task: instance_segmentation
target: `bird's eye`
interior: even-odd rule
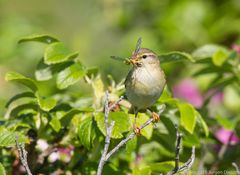
[[[143,59],[147,58],[147,55],[143,55],[142,57]]]

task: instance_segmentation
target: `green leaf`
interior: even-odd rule
[[[151,169],[149,166],[144,166],[144,167],[137,169],[139,168],[134,168],[133,171],[132,175],[151,175],[152,170]]]
[[[209,44],[207,45],[205,45],[199,48],[192,53],[193,58],[199,59],[210,58],[211,58],[216,51],[220,49],[225,49],[222,47],[217,45]]]
[[[93,68],[88,68],[87,71],[87,76],[91,77],[92,75],[95,76],[96,76],[99,70],[97,67],[91,67]]]
[[[42,34],[40,35],[33,35],[26,37],[25,37],[21,39],[20,39],[18,43],[29,42],[33,41],[40,42],[48,44],[50,44],[54,42],[55,42],[59,41],[55,38],[47,34]]]
[[[203,129],[205,133],[205,136],[208,137],[209,135],[209,131],[208,127],[206,123],[199,112],[195,110],[195,112],[194,110],[196,117],[197,115],[197,120],[199,121],[202,126]]]
[[[237,81],[237,78],[234,76],[227,77],[221,78],[223,77],[219,76],[219,79],[217,79],[209,85],[208,89],[217,88],[222,88],[234,82],[235,81]]]
[[[55,99],[51,98],[50,97],[46,98],[40,96],[39,93],[36,93],[37,99],[38,104],[43,111],[49,111],[55,107],[57,103],[57,101]]]
[[[195,146],[196,148],[200,148],[201,146],[201,145],[200,141],[199,136],[198,136],[195,134],[186,134],[188,133],[184,134],[183,141],[184,148],[185,147],[187,147],[192,148],[190,147]]]
[[[25,110],[29,110],[30,109],[34,111],[37,111],[38,109],[38,105],[34,103],[28,103],[26,104],[22,104],[17,106],[11,110],[10,115],[10,116],[15,117],[17,117],[19,113]]]
[[[213,54],[212,58],[212,62],[213,60],[214,65],[218,66],[222,66],[225,61],[228,57],[227,58],[227,53],[222,50],[218,50]]]
[[[20,83],[31,89],[31,90],[35,92],[38,89],[35,83],[35,81],[20,74],[15,72],[11,72],[7,73],[5,77],[6,81],[12,81]]]
[[[164,173],[164,174],[171,171],[174,167],[175,163],[174,161],[163,161],[165,162],[154,163],[150,164],[150,166],[152,170],[152,172],[157,173]]]
[[[15,139],[16,141],[16,137],[18,134],[18,139],[19,143],[24,143],[28,142],[27,137],[22,134],[18,132],[7,131],[9,130],[2,128],[0,128],[0,147],[7,147],[14,146],[16,144]]]
[[[51,127],[57,132],[59,132],[61,128],[61,123],[58,118],[57,116],[53,116],[50,122]]]
[[[159,55],[160,62],[161,64],[175,62],[186,60],[193,62],[195,62],[195,61],[190,54],[182,52],[175,51],[173,52],[172,52],[164,54]]]
[[[55,43],[48,45],[49,46],[45,49],[44,56],[44,62],[49,65],[63,62],[74,59],[75,58],[79,55],[78,54],[77,52],[73,53],[68,49],[65,47],[63,43],[59,42],[55,42]]]
[[[91,108],[80,108],[76,109],[73,109],[65,114],[61,119],[60,121],[62,126],[64,127],[68,126],[73,117],[77,114],[87,112],[93,112],[93,109]]]
[[[123,133],[129,131],[131,127],[130,122],[129,115],[123,112],[110,112],[109,115],[109,124],[113,121],[115,121],[115,124],[113,128],[112,135],[111,137],[114,138],[121,138],[123,137]],[[97,113],[99,114],[95,117],[97,124],[98,127],[103,134],[106,135],[106,131],[104,121],[104,114],[102,113]]]
[[[73,64],[62,71],[57,75],[57,87],[60,89],[64,89],[71,85],[75,84],[78,81],[83,77],[86,75],[86,71],[82,64],[78,63],[74,63],[76,64]]]
[[[82,121],[79,126],[78,133],[79,138],[81,143],[82,144],[88,149],[90,149],[93,144],[94,139],[96,138],[96,134],[94,121],[92,117],[88,117]]]
[[[35,73],[35,76],[38,81],[43,81],[51,79],[53,76],[52,70],[51,66],[50,66],[46,64],[45,64],[43,59],[41,59],[37,66]]]
[[[6,172],[4,167],[0,162],[0,175],[6,175]]]
[[[19,99],[24,98],[35,98],[35,97],[34,93],[30,92],[22,92],[24,93],[17,94],[11,98],[10,99],[7,103],[6,106],[7,107],[13,102]]]
[[[238,118],[228,119],[230,118],[223,117],[219,115],[218,114],[215,118],[219,124],[223,127],[228,130],[234,130],[234,129],[236,125],[239,120]]]
[[[180,118],[181,116],[180,122],[181,120],[181,125],[190,133],[192,134],[194,130],[196,123],[196,116],[194,111],[195,111],[193,107],[191,107],[193,106],[187,103],[178,103],[178,107],[180,112]]]
[[[136,149],[137,145],[137,137],[134,137],[134,138],[127,142],[126,147],[126,151],[129,155],[131,153]]]
[[[45,64],[43,59],[41,59],[37,66],[35,73],[35,76],[38,81],[43,81],[50,80],[53,76],[54,74],[59,72],[68,67],[74,63],[73,61],[69,61],[61,63],[50,65]]]
[[[226,84],[224,85],[226,85],[224,89],[224,97],[223,101],[226,108],[232,112],[235,112],[233,113],[238,114],[240,110],[240,98],[239,85],[236,85],[236,87],[232,85]]]

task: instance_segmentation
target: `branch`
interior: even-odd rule
[[[20,143],[19,145],[18,136],[17,134],[16,136],[16,144],[19,154],[19,155],[21,162],[25,169],[28,175],[32,175],[32,174],[28,165],[27,158],[27,151],[26,151],[23,143]]]
[[[179,161],[180,147],[182,136],[183,135],[178,132],[178,127],[177,125],[175,126],[176,130],[176,139],[177,141],[175,153],[176,154],[175,157],[175,166],[172,171],[168,172],[167,175],[173,175],[178,173],[184,171],[183,174],[186,175],[190,169],[194,162],[195,158],[195,146],[192,147],[192,152],[191,156],[188,160],[188,161],[183,164],[183,165],[179,167]]]
[[[119,143],[119,144],[110,151],[106,156],[106,161],[116,152],[124,145],[130,140],[133,139],[136,134],[137,133],[133,132],[131,134],[120,142]],[[148,125],[153,122],[153,120],[155,119],[151,118],[149,120],[144,123],[144,124],[139,127],[140,130],[144,128]]]
[[[235,167],[237,175],[240,175],[240,170],[238,166],[234,161],[232,164],[232,166],[234,166]]]
[[[120,142],[119,143],[119,144],[112,149],[106,156],[106,161],[115,153],[124,145],[130,140],[133,139],[136,134],[137,133],[133,132],[131,134]],[[154,119],[153,118],[149,118],[151,119],[147,120],[144,124],[139,127],[140,131],[141,130],[150,124],[154,122]],[[159,115],[164,111],[166,106],[163,103],[162,107],[159,112]]]
[[[109,113],[115,106],[119,104],[119,103],[123,98],[124,97],[120,97],[119,100],[109,107],[108,104],[108,92],[106,92],[105,107],[105,122],[106,134],[104,150],[98,165],[97,175],[101,175],[102,173],[103,167],[106,162],[107,161],[108,161],[111,156],[115,153],[124,145],[129,141],[134,138],[134,136],[137,134],[134,132],[132,132],[129,136],[124,139],[116,146],[110,151],[108,153],[108,150],[110,142],[111,134],[114,125],[113,121],[109,127],[108,124],[108,117]],[[144,124],[139,127],[140,130],[144,128],[155,121],[153,120],[155,119],[151,118],[144,123]],[[165,109],[165,105],[162,105],[162,108],[159,113],[160,115]]]
[[[105,100],[105,105],[104,109],[105,113],[104,118],[105,116],[105,121],[106,135],[104,148],[101,158],[99,162],[97,173],[97,175],[101,175],[102,173],[103,167],[106,161],[106,158],[105,158],[108,151],[108,150],[110,143],[111,136],[115,121],[111,122],[110,127],[109,124],[109,113],[123,98],[124,97],[120,97],[119,100],[109,107],[108,101],[109,99],[108,91],[106,91]]]

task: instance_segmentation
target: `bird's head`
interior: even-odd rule
[[[157,55],[151,50],[146,48],[140,48],[137,53],[134,52],[131,57],[130,56],[129,63],[130,63],[134,66],[140,67],[145,65],[154,64],[159,64],[159,60]]]

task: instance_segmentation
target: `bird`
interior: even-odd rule
[[[166,80],[165,75],[163,71],[160,66],[160,62],[158,57],[156,53],[151,50],[147,48],[140,48],[141,42],[141,38],[139,38],[135,51],[132,54],[128,61],[128,63],[132,65],[132,67],[129,72],[124,82],[126,91],[126,95],[128,100],[131,104],[129,112],[135,114],[133,126],[135,134],[140,134],[140,128],[136,126],[136,119],[139,111],[145,110],[152,106],[160,97],[166,84]],[[153,122],[157,122],[159,119],[159,115],[152,111]]]

